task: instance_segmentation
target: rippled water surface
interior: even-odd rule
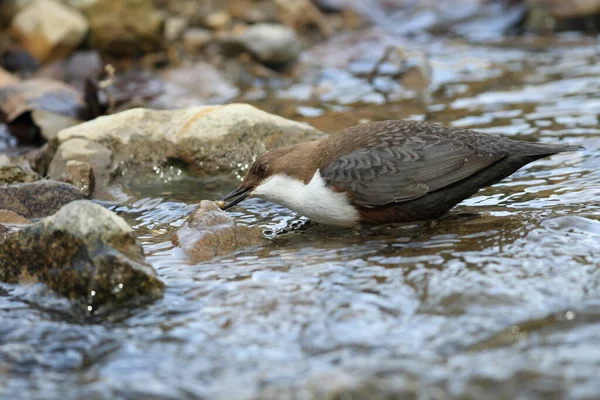
[[[233,254],[192,266],[170,241],[171,234],[202,198],[215,198],[236,182],[190,179],[136,186],[129,202],[114,208],[137,229],[150,261],[168,287],[163,300],[101,323],[82,323],[70,316],[64,303],[41,289],[3,285],[0,290],[0,392],[6,399],[60,397],[64,399],[129,398],[185,399],[202,397],[224,399],[400,398],[439,399],[449,397],[482,399],[525,398],[600,398],[600,123],[600,55],[596,43],[562,44],[541,48],[526,42],[511,46],[494,45],[470,47],[455,43],[437,43],[429,49],[433,69],[431,103],[425,110],[414,97],[381,105],[364,97],[361,104],[346,105],[291,97],[289,104],[267,99],[260,106],[332,131],[366,119],[417,118],[529,140],[585,145],[587,151],[556,155],[527,166],[499,184],[483,190],[454,209],[449,218],[433,223],[343,231],[314,225],[274,237],[260,247],[242,249]],[[287,209],[254,199],[231,212],[241,221],[277,232],[299,218]],[[351,79],[345,91],[357,89]]]

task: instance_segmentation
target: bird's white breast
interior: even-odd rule
[[[355,225],[359,222],[359,215],[355,208],[351,205],[344,193],[336,192],[328,188],[318,169],[308,184],[286,175],[280,174],[274,175],[268,178],[253,190],[252,195],[280,204],[292,210],[317,222],[325,224],[349,227]]]

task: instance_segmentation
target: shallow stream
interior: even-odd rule
[[[236,182],[161,175],[156,183],[131,187],[132,199],[113,208],[137,230],[148,257],[167,286],[163,300],[102,323],[84,323],[70,317],[65,304],[42,289],[0,285],[0,396],[7,399],[44,398],[81,399],[135,398],[170,399],[205,398],[231,399],[396,398],[442,399],[450,396],[477,399],[534,398],[597,399],[600,393],[600,114],[600,50],[597,43],[566,36],[549,46],[523,40],[515,44],[469,45],[446,40],[416,47],[428,54],[433,72],[429,106],[419,107],[419,98],[388,100],[381,96],[354,93],[359,103],[346,103],[339,98],[365,89],[359,78],[334,73],[334,65],[322,84],[330,88],[328,99],[296,96],[307,83],[270,92],[255,105],[331,132],[368,119],[416,118],[529,140],[585,145],[587,151],[557,155],[528,165],[511,177],[463,202],[444,220],[432,223],[342,231],[312,224],[296,231],[275,235],[300,217],[283,208],[260,200],[250,200],[231,211],[242,223],[261,225],[270,239],[267,244],[191,266],[181,251],[170,243],[171,235],[201,199],[215,199]]]

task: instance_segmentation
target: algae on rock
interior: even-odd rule
[[[76,201],[65,206],[55,214],[8,236],[0,245],[0,280],[9,283],[39,282],[46,285],[55,292],[68,298],[83,306],[88,311],[94,311],[103,306],[115,306],[132,300],[155,299],[161,296],[164,285],[158,278],[152,266],[146,262],[143,250],[133,231],[124,220],[102,206],[89,201]]]

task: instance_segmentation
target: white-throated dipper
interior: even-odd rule
[[[454,206],[480,189],[498,182],[530,162],[560,152],[582,150],[576,146],[523,142],[473,131],[446,127],[424,122],[400,120],[366,123],[340,131],[326,138],[272,150],[258,157],[246,174],[238,188],[220,199],[217,204],[224,210],[235,205],[250,196],[260,197],[282,205],[319,223],[348,227],[360,224],[378,224],[427,220],[439,218]]]

